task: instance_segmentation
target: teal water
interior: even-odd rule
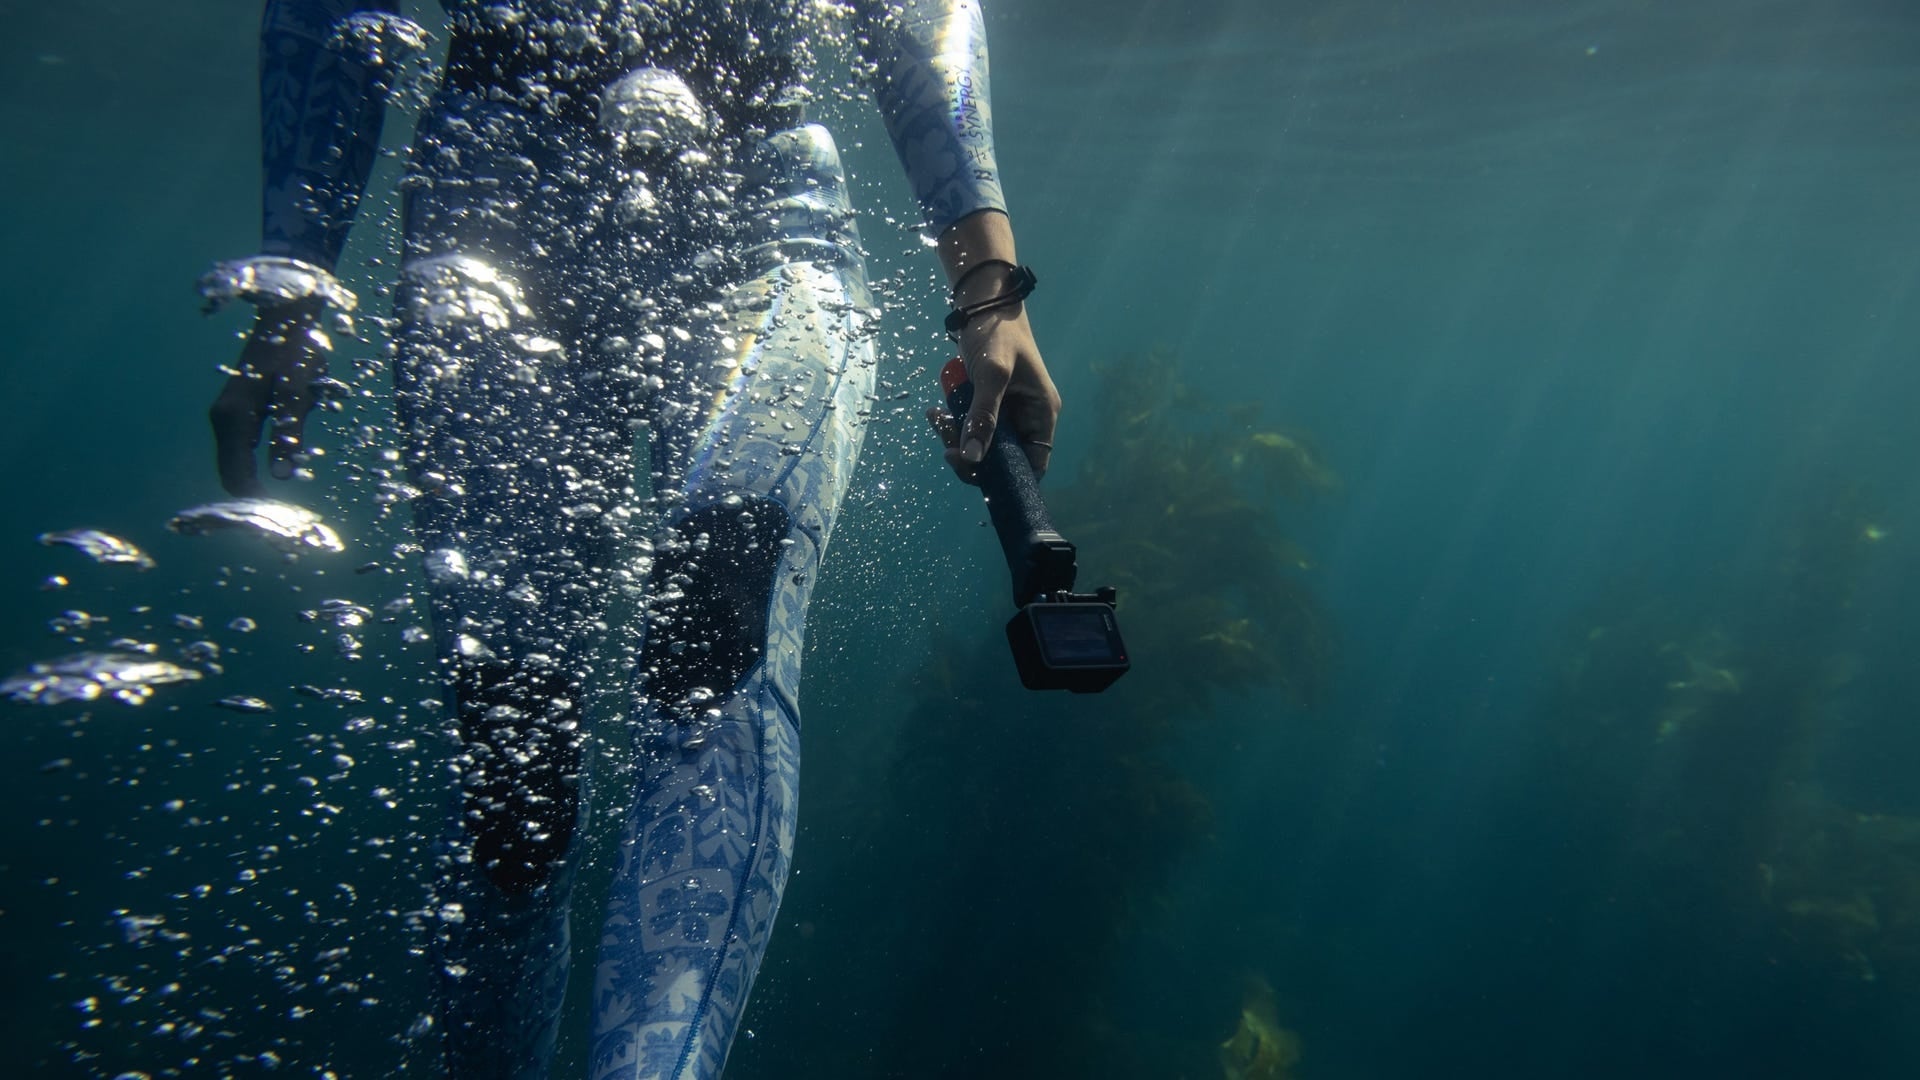
[[[1300,1037],[1299,1077],[1910,1076],[1920,1069],[1920,678],[1916,671],[1920,299],[1920,17],[1896,2],[1331,4],[1072,2],[991,10],[999,148],[1024,255],[1042,274],[1032,318],[1067,403],[1053,484],[1121,453],[1096,441],[1098,372],[1119,356],[1163,349],[1195,389],[1311,437],[1340,491],[1278,512],[1339,639],[1329,695],[1310,710],[1258,689],[1183,687],[1192,665],[1149,657],[1103,700],[1031,700],[1015,690],[996,645],[1000,565],[973,499],[943,475],[917,416],[939,361],[938,294],[883,134],[856,104],[834,118],[859,177],[866,239],[891,298],[888,380],[920,393],[876,424],[818,596],[809,646],[804,804],[795,877],[728,1076],[1212,1076],[1249,1000]],[[407,612],[368,629],[368,659],[350,663],[302,612],[338,596],[380,609],[417,588],[391,519],[352,473],[390,439],[377,341],[350,347],[339,365],[367,396],[329,424],[331,461],[298,496],[332,515],[356,545],[343,561],[284,563],[238,540],[173,537],[166,518],[217,493],[203,416],[244,322],[197,314],[192,278],[256,243],[253,4],[76,2],[10,10],[0,50],[0,343],[12,402],[0,438],[13,483],[0,540],[4,673],[70,649],[45,623],[69,608],[110,617],[92,640],[219,641],[226,670],[136,708],[5,706],[0,1041],[10,1075],[386,1075],[401,1065],[426,986],[416,924],[442,801],[427,649],[401,642]],[[39,532],[83,524],[136,539],[160,561],[144,575],[34,543]],[[1207,809],[1183,829],[1117,776],[1141,745]],[[391,268],[392,200],[372,208],[349,253],[355,286],[372,299]],[[209,707],[236,692],[276,703],[259,717]],[[1236,580],[1236,566],[1187,568],[1198,591]],[[1145,712],[1166,722],[1138,744],[1114,732]],[[358,689],[358,704],[297,696],[296,685]],[[1168,546],[1203,546],[1177,519]]]

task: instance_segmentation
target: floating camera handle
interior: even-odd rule
[[[1063,689],[1083,693],[1100,692],[1125,673],[1130,665],[1114,612],[1118,591],[1107,585],[1087,594],[1073,592],[1077,570],[1076,548],[1054,528],[1022,443],[1006,425],[999,425],[975,473],[1009,568],[1016,613],[1005,629],[1023,685],[1030,689]],[[973,388],[962,361],[954,358],[941,372],[941,382],[951,414],[963,424],[972,404]]]

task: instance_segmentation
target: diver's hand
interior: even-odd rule
[[[960,351],[974,389],[972,407],[963,422],[942,409],[929,409],[928,419],[943,440],[946,460],[959,476],[970,484],[999,423],[1007,423],[1020,439],[1037,478],[1047,470],[1061,401],[1038,349],[1022,304],[985,311],[970,321],[961,334]]]
[[[218,469],[223,488],[237,497],[261,497],[267,492],[257,473],[255,453],[266,430],[269,440],[269,468],[275,479],[290,479],[304,455],[304,427],[307,416],[335,384],[327,376],[327,354],[331,345],[319,322],[325,305],[316,297],[261,309],[239,359],[238,372],[230,376],[208,412],[215,434]]]
[[[946,460],[964,480],[971,482],[1000,422],[1021,438],[1036,477],[1046,471],[1061,400],[1048,374],[1026,316],[1024,302],[984,310],[968,320],[959,337],[960,354],[974,389],[970,414],[960,422],[941,409],[929,410],[928,418],[946,446]],[[936,242],[957,308],[971,307],[1007,294],[1018,260],[1011,224],[1003,210],[985,209],[960,218],[941,233]]]

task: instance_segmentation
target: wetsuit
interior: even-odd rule
[[[397,400],[440,657],[460,746],[458,791],[439,875],[436,1028],[448,1072],[457,1078],[545,1076],[567,978],[569,894],[581,854],[583,699],[597,654],[627,658],[624,720],[636,748],[630,807],[602,935],[593,1003],[592,1078],[717,1077],[771,929],[791,857],[798,769],[799,667],[806,603],[861,443],[863,410],[874,380],[873,311],[839,157],[829,133],[803,121],[809,74],[823,49],[855,50],[934,234],[969,214],[1003,208],[992,156],[982,18],[975,0],[856,1],[830,26],[803,0],[479,0],[447,4],[453,30],[441,85],[421,118],[404,183],[404,247],[394,335]],[[330,0],[269,0],[262,29],[265,253],[220,267],[208,287],[268,304],[314,294],[351,302],[331,276],[376,154],[383,106],[421,32],[386,4]],[[607,627],[607,615],[639,601],[644,625]],[[635,433],[648,435],[650,476],[633,475]]]

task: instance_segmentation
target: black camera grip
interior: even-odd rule
[[[1076,553],[1073,546],[1055,529],[1021,441],[1007,426],[998,425],[974,477],[985,494],[990,516],[1009,568],[1016,606],[1023,606],[1039,597],[1072,590],[1076,574]],[[956,358],[941,375],[950,412],[963,425],[971,407],[974,387],[965,376],[964,365]]]

